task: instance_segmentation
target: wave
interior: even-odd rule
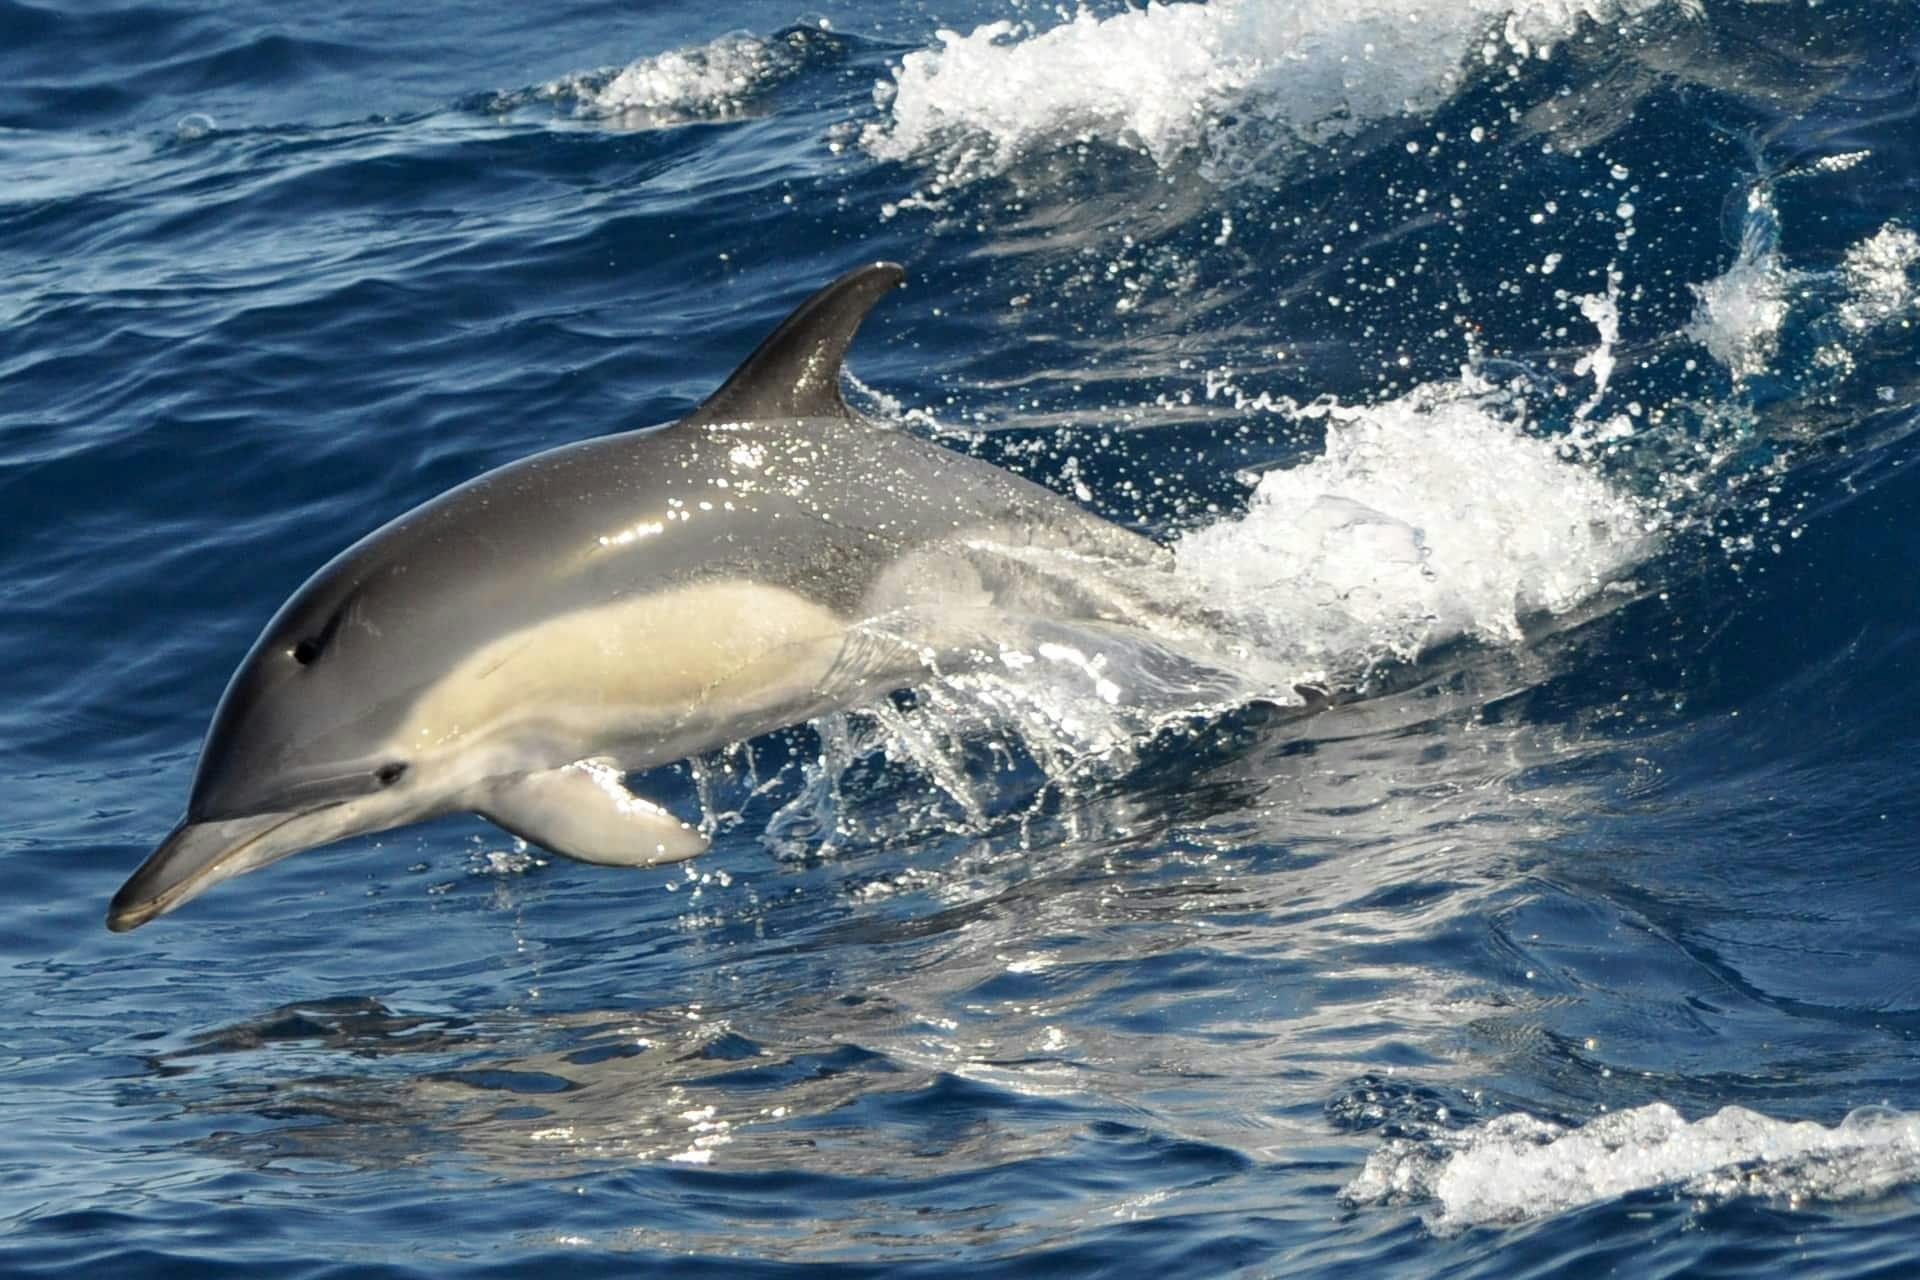
[[[1420,116],[1433,110],[1476,74],[1517,75],[1529,60],[1546,60],[1585,23],[1618,23],[1673,6],[1683,15],[1698,16],[1695,0],[1326,0],[1281,6],[1254,0],[1216,0],[1208,5],[1155,3],[1102,18],[1084,7],[1050,30],[1008,20],[985,24],[966,34],[942,29],[936,47],[908,54],[875,94],[886,119],[866,128],[862,142],[875,157],[892,160],[935,158],[949,183],[1000,172],[1031,152],[1066,141],[1098,141],[1143,152],[1163,167],[1185,155],[1198,155],[1204,171],[1216,177],[1247,173],[1280,147],[1327,144],[1385,120]]]
[[[1415,659],[1439,644],[1465,636],[1500,644],[1518,642],[1531,615],[1566,613],[1621,579],[1659,545],[1660,512],[1583,465],[1577,447],[1526,434],[1524,402],[1470,377],[1460,383],[1422,388],[1410,395],[1369,407],[1322,405],[1306,411],[1329,420],[1324,453],[1309,463],[1261,476],[1245,516],[1190,532],[1174,545],[1188,579],[1234,605],[1260,649],[1295,651],[1302,669],[1333,672]]]
[[[1375,1153],[1340,1195],[1351,1206],[1431,1203],[1434,1229],[1447,1232],[1478,1225],[1529,1221],[1639,1191],[1666,1188],[1714,1203],[1749,1197],[1799,1204],[1869,1200],[1920,1180],[1920,1117],[1884,1108],[1863,1108],[1833,1127],[1776,1119],[1733,1105],[1691,1123],[1665,1103],[1652,1103],[1570,1127],[1517,1112],[1461,1131],[1420,1139],[1393,1139]]]
[[[848,43],[822,26],[796,25],[767,38],[739,30],[700,44],[643,56],[617,69],[607,68],[570,74],[530,89],[492,96],[480,105],[489,112],[502,115],[532,104],[554,104],[578,120],[618,129],[649,129],[762,115],[769,93],[816,63],[843,55]]]

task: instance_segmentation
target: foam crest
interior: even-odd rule
[[[1545,57],[1585,21],[1614,22],[1667,5],[1668,0],[1311,0],[1283,5],[1247,0],[1219,0],[1205,5],[1156,3],[1102,18],[1084,8],[1048,31],[1001,20],[961,33],[942,29],[935,47],[909,54],[875,93],[888,118],[866,129],[863,144],[880,159],[936,158],[955,182],[1002,170],[1021,156],[1064,139],[1096,139],[1144,152],[1161,165],[1192,151],[1219,177],[1250,166],[1277,146],[1318,143],[1359,131],[1378,121],[1428,112],[1453,93],[1477,65]]]
[[[1667,1104],[1657,1103],[1597,1118],[1583,1127],[1569,1128],[1520,1113],[1497,1118],[1479,1126],[1422,1140],[1394,1139],[1369,1158],[1359,1175],[1342,1192],[1343,1200],[1358,1206],[1436,1202],[1435,1229],[1457,1230],[1476,1225],[1527,1221],[1647,1189],[1672,1187],[1689,1196],[1718,1200],[1755,1196],[1788,1202],[1861,1200],[1920,1180],[1920,1117],[1880,1108],[1858,1110],[1835,1126],[1777,1120],[1734,1105],[1692,1123]]]
[[[749,110],[755,97],[797,70],[801,60],[790,42],[736,31],[702,45],[642,57],[616,72],[601,71],[568,76],[540,87],[534,97],[572,103],[576,115],[631,127],[652,127],[736,116]]]
[[[1581,462],[1577,448],[1526,434],[1523,406],[1471,379],[1456,386],[1424,388],[1400,399],[1360,409],[1326,404],[1302,412],[1327,419],[1326,451],[1307,464],[1262,476],[1245,517],[1187,533],[1174,548],[1187,584],[1224,605],[1261,651],[1290,654],[1296,667],[1336,673],[1387,661],[1410,660],[1437,643],[1465,635],[1505,644],[1520,639],[1528,615],[1565,612],[1593,596],[1649,554],[1657,535],[1654,513]]]

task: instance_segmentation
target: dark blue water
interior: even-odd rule
[[[1920,662],[1920,10],[1902,0],[1214,4],[1060,13],[990,2],[820,8],[562,5],[508,13],[459,1],[339,12],[0,3],[0,945],[0,1272],[12,1275],[702,1274],[1897,1275],[1920,1269],[1920,794],[1914,789]],[[648,775],[635,786],[715,830],[713,851],[686,865],[628,872],[545,858],[476,819],[447,819],[304,854],[215,890],[133,935],[103,929],[106,900],[180,815],[202,731],[228,675],[277,604],[345,543],[460,480],[537,449],[686,412],[807,292],[847,266],[885,256],[911,273],[865,327],[849,364],[866,410],[1011,468],[1168,543],[1243,663],[1239,697],[1095,679],[989,689],[930,689]],[[1306,720],[1254,698],[1292,673],[1335,696]]]

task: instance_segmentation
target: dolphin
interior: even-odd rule
[[[309,848],[466,810],[558,855],[600,865],[647,866],[690,858],[708,845],[701,833],[627,787],[626,776],[882,696],[936,673],[989,662],[1012,616],[1124,624],[1139,608],[1126,579],[1170,570],[1170,552],[1021,477],[855,414],[841,397],[842,359],[866,313],[906,276],[895,263],[860,266],[807,298],[707,400],[678,422],[565,444],[499,467],[437,496],[362,538],[322,567],[275,613],[225,688],[202,747],[183,818],[111,899],[107,927],[130,931],[226,880]]]

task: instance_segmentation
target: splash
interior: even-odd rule
[[[1469,375],[1377,406],[1322,404],[1287,410],[1300,420],[1325,422],[1326,449],[1312,461],[1261,476],[1246,512],[1180,536],[1165,576],[1137,572],[1117,587],[1138,605],[1125,625],[1013,616],[1002,621],[991,661],[963,671],[929,672],[908,712],[887,704],[814,722],[820,749],[798,763],[800,787],[764,827],[775,850],[806,857],[846,841],[879,843],[936,829],[983,834],[1011,815],[1025,826],[1045,793],[1081,795],[1129,772],[1162,734],[1253,701],[1294,707],[1314,698],[1307,685],[1337,696],[1377,693],[1380,672],[1418,662],[1437,646],[1466,637],[1501,646],[1523,643],[1539,618],[1573,611],[1619,585],[1658,547],[1663,531],[1658,509],[1612,484],[1589,456],[1628,428],[1619,422],[1596,425],[1584,438],[1533,434],[1522,401]],[[843,780],[859,778],[860,806],[844,804]]]
[[[1394,1139],[1368,1159],[1360,1174],[1341,1192],[1344,1201],[1357,1206],[1436,1202],[1435,1229],[1446,1232],[1483,1224],[1524,1222],[1642,1190],[1671,1186],[1690,1196],[1720,1201],[1751,1195],[1789,1203],[1863,1200],[1920,1180],[1920,1117],[1880,1108],[1858,1110],[1834,1127],[1778,1120],[1735,1106],[1690,1123],[1667,1104],[1657,1103],[1599,1118],[1576,1129],[1517,1113],[1472,1128],[1423,1140]]]
[[[1472,371],[1375,405],[1277,403],[1220,380],[1208,385],[1244,411],[1275,413],[1326,432],[1319,457],[1258,477],[1247,510],[1174,539],[1168,574],[1134,569],[1092,591],[1128,605],[1125,623],[1014,616],[996,620],[990,660],[958,670],[929,669],[909,712],[887,705],[815,721],[819,751],[800,763],[800,788],[764,826],[774,849],[805,857],[846,840],[879,842],[936,828],[981,834],[1043,792],[1074,794],[1124,775],[1160,735],[1255,701],[1283,706],[1380,693],[1438,647],[1466,638],[1497,647],[1522,645],[1540,620],[1584,608],[1609,591],[1632,592],[1631,573],[1658,550],[1667,528],[1664,510],[1609,480],[1599,461],[1637,430],[1630,416],[1597,417],[1614,369],[1619,279],[1602,295],[1578,300],[1599,338],[1578,366],[1595,391],[1557,435],[1533,426],[1523,392],[1494,385]],[[858,776],[863,802],[856,811],[843,804],[841,780]],[[1082,579],[1096,568],[1078,563],[1032,567]],[[1045,557],[1044,551],[1003,548],[1008,558]]]
[[[1839,309],[1841,324],[1857,334],[1902,319],[1920,306],[1920,283],[1915,282],[1916,268],[1920,266],[1920,235],[1898,224],[1888,224],[1875,234],[1850,247],[1841,264],[1841,277],[1849,295]]]
[[[1188,533],[1174,547],[1188,584],[1225,603],[1259,649],[1291,653],[1298,668],[1332,673],[1416,658],[1436,644],[1466,635],[1499,644],[1519,641],[1529,615],[1563,613],[1593,596],[1651,553],[1657,534],[1656,517],[1640,501],[1612,487],[1563,443],[1528,435],[1523,403],[1469,377],[1455,385],[1422,388],[1404,398],[1368,407],[1317,406],[1302,413],[1327,420],[1326,452],[1308,464],[1262,476],[1245,517]]]
[[[1750,194],[1740,250],[1735,262],[1725,273],[1706,283],[1690,286],[1698,305],[1684,335],[1701,345],[1739,381],[1746,381],[1766,371],[1778,351],[1781,329],[1789,312],[1790,292],[1799,277],[1782,267],[1778,250],[1778,223],[1769,191],[1761,185]]]
[[[1379,121],[1421,115],[1447,100],[1481,66],[1502,66],[1547,57],[1586,22],[1619,22],[1668,5],[1667,0],[1332,0],[1282,5],[1246,0],[1216,0],[1208,5],[1155,3],[1103,18],[1084,8],[1048,31],[1005,20],[965,33],[941,30],[936,47],[908,54],[875,95],[887,118],[865,129],[863,145],[881,159],[935,158],[948,181],[960,182],[1001,171],[1024,156],[1063,142],[1099,140],[1145,153],[1163,167],[1182,155],[1197,154],[1209,175],[1224,178],[1256,166],[1276,149],[1319,144],[1357,133]]]

